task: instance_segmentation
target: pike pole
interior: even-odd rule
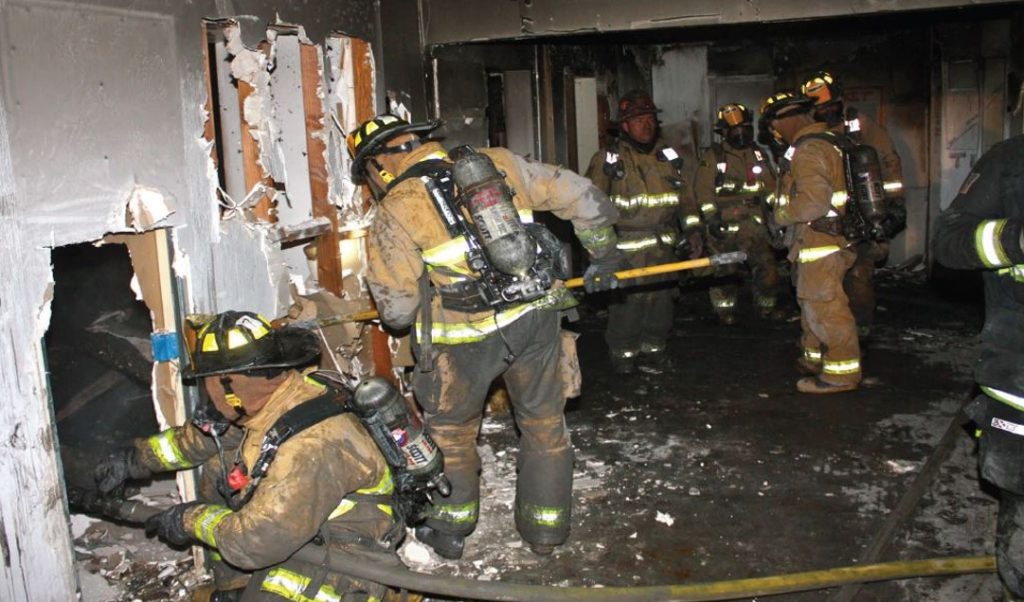
[[[744,262],[747,255],[741,251],[713,255],[708,257],[630,269],[616,272],[615,276],[620,280],[624,280],[703,268]],[[367,321],[377,319],[380,315],[375,309],[352,314],[327,317],[315,320],[319,326],[329,326],[344,323]],[[584,280],[581,276],[564,281],[564,285],[568,288],[578,288],[584,286]]]

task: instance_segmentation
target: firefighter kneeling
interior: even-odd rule
[[[215,587],[211,600],[381,600],[386,590],[384,586],[354,579],[290,559],[297,550],[308,545],[329,545],[332,554],[345,554],[388,566],[402,566],[394,550],[404,531],[392,508],[393,474],[374,440],[353,413],[346,411],[342,392],[299,371],[316,360],[320,352],[316,335],[294,327],[275,329],[263,318],[250,312],[224,312],[199,330],[192,377],[202,380],[214,407],[201,410],[191,424],[172,428],[115,451],[95,468],[99,492],[109,495],[123,488],[126,479],[145,479],[155,473],[204,466],[198,501],[178,504],[146,521],[147,530],[173,546],[204,545],[213,550]]]
[[[761,107],[762,121],[768,128],[771,135],[789,145],[784,157],[773,217],[778,226],[792,227],[794,234],[788,258],[797,268],[797,296],[801,311],[803,357],[798,360],[798,367],[809,376],[798,381],[797,390],[808,393],[832,393],[856,389],[861,379],[860,350],[855,322],[842,286],[843,277],[855,261],[856,255],[850,248],[855,243],[844,236],[843,217],[854,208],[848,205],[847,180],[840,140],[836,134],[826,132],[827,124],[815,122],[811,114],[813,100],[786,93],[777,93],[765,100]]]

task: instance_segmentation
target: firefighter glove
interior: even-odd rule
[[[185,528],[185,516],[188,510],[201,504],[198,500],[175,505],[146,519],[145,524],[145,530],[148,536],[156,536],[161,540],[173,546],[180,547],[199,543],[198,539]]]
[[[141,465],[136,448],[131,446],[124,446],[114,450],[105,458],[98,463],[94,470],[94,479],[101,494],[108,495],[122,487],[128,479],[144,479],[151,476],[151,471]]]
[[[905,228],[906,224],[906,207],[901,203],[890,203],[887,214],[881,222],[880,226],[884,237],[890,239],[892,238]]]
[[[727,230],[727,226],[720,216],[716,213],[706,218],[706,227],[709,234],[716,239],[721,240],[725,238]]]
[[[589,293],[611,290],[617,288],[622,284],[614,273],[627,269],[628,265],[625,255],[621,249],[616,248],[601,256],[593,258],[583,276],[585,290]]]
[[[704,251],[704,244],[703,237],[700,232],[694,231],[682,235],[673,250],[676,257],[682,260],[693,259],[701,257]]]

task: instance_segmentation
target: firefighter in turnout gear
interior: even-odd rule
[[[214,407],[199,411],[192,423],[169,429],[116,450],[95,468],[98,489],[106,495],[122,488],[127,479],[142,479],[159,472],[204,468],[197,501],[178,504],[148,520],[145,528],[173,546],[204,545],[212,551],[217,600],[381,600],[386,590],[383,586],[342,575],[289,558],[303,546],[329,546],[332,554],[344,554],[397,567],[402,565],[393,550],[398,541],[382,542],[397,531],[391,506],[392,479],[388,464],[354,414],[337,412],[310,418],[312,409],[337,406],[336,391],[299,371],[319,358],[319,344],[316,335],[296,327],[275,328],[255,313],[230,311],[220,314],[199,330],[191,377],[202,380]],[[264,453],[283,423],[285,416],[304,416],[303,429],[278,444],[275,457]]]
[[[847,194],[844,164],[838,141],[824,123],[815,122],[811,114],[813,100],[783,92],[772,95],[762,103],[761,115],[771,134],[790,146],[784,157],[773,215],[774,223],[792,229],[792,241],[788,257],[797,270],[796,291],[801,313],[803,355],[798,361],[798,368],[810,375],[797,381],[797,390],[809,393],[832,393],[856,389],[861,379],[860,353],[856,327],[842,284],[843,277],[853,264],[856,256],[850,249],[851,242],[843,236],[840,221],[846,210]]]
[[[550,211],[561,219],[571,220],[578,238],[590,254],[591,263],[583,277],[588,292],[618,286],[613,274],[625,265],[613,228],[617,213],[604,194],[586,180],[562,168],[528,161],[503,148],[445,150],[440,144],[415,135],[434,126],[418,127],[386,114],[367,122],[348,137],[354,176],[368,182],[378,195],[377,211],[368,236],[368,282],[384,323],[397,330],[411,327],[417,364],[411,383],[431,434],[445,456],[445,472],[451,483],[451,495],[436,499],[426,525],[416,530],[417,537],[445,558],[461,558],[465,538],[473,531],[478,520],[480,463],[476,442],[488,389],[495,378],[503,376],[521,435],[515,505],[515,526],[534,552],[549,555],[570,533],[573,451],[564,415],[569,383],[577,380],[574,340],[560,329],[560,319],[576,302],[560,282],[567,274],[555,274],[553,282],[531,271],[544,262],[520,255],[553,245],[542,243],[551,234],[533,221],[534,211]],[[535,242],[519,246],[523,226]],[[519,271],[520,276],[510,276],[500,270]],[[562,249],[555,238],[553,254]]]
[[[745,252],[751,269],[755,304],[763,317],[777,317],[776,306],[779,281],[778,269],[765,224],[765,214],[769,194],[774,194],[776,183],[769,161],[755,145],[751,111],[741,104],[731,103],[720,107],[714,130],[722,137],[721,142],[702,152],[694,180],[695,194],[708,234],[706,240],[709,253]],[[713,309],[723,324],[734,324],[738,288],[734,282],[711,287],[709,293]],[[717,279],[735,278],[738,272],[735,265],[719,267],[716,274]]]
[[[979,465],[982,478],[999,488],[1000,495],[996,536],[996,555],[998,571],[1004,585],[1016,598],[1024,598],[1024,471],[1020,468],[1024,462],[1024,136],[1017,136],[994,146],[979,159],[951,204],[940,216],[934,243],[935,259],[954,269],[981,269],[985,291],[985,323],[981,335],[981,355],[975,368],[975,378],[982,392],[967,408],[967,412],[980,428]]]
[[[702,254],[701,222],[691,188],[682,178],[683,162],[679,152],[660,138],[656,107],[647,93],[635,89],[623,96],[618,105],[620,139],[593,155],[585,175],[600,189],[608,194],[621,216],[616,226],[620,248],[628,255],[630,267],[634,268],[674,261],[676,248],[686,248],[686,255],[697,258]],[[638,361],[641,368],[655,373],[663,371],[667,364],[666,343],[672,327],[677,277],[669,275],[643,278],[610,302],[606,339],[615,373],[628,374],[636,371]]]
[[[844,103],[842,82],[834,75],[822,70],[810,78],[801,86],[802,94],[815,100],[815,118],[827,124],[830,130],[840,134],[846,133],[854,141],[874,148],[879,155],[887,215],[882,225],[885,237],[880,240],[862,240],[856,245],[857,259],[844,280],[844,288],[850,300],[851,308],[862,336],[869,334],[874,321],[875,306],[874,273],[876,265],[888,257],[890,239],[904,229],[906,222],[906,210],[904,200],[901,159],[896,151],[891,137],[887,130],[867,115]]]

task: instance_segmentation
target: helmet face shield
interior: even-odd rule
[[[816,74],[801,85],[801,91],[802,95],[813,99],[816,105],[822,105],[841,100],[842,92],[841,86],[837,78],[830,73],[822,71]]]
[[[743,105],[737,104],[728,104],[719,109],[718,117],[726,127],[732,127],[742,125],[750,121],[749,111]]]

